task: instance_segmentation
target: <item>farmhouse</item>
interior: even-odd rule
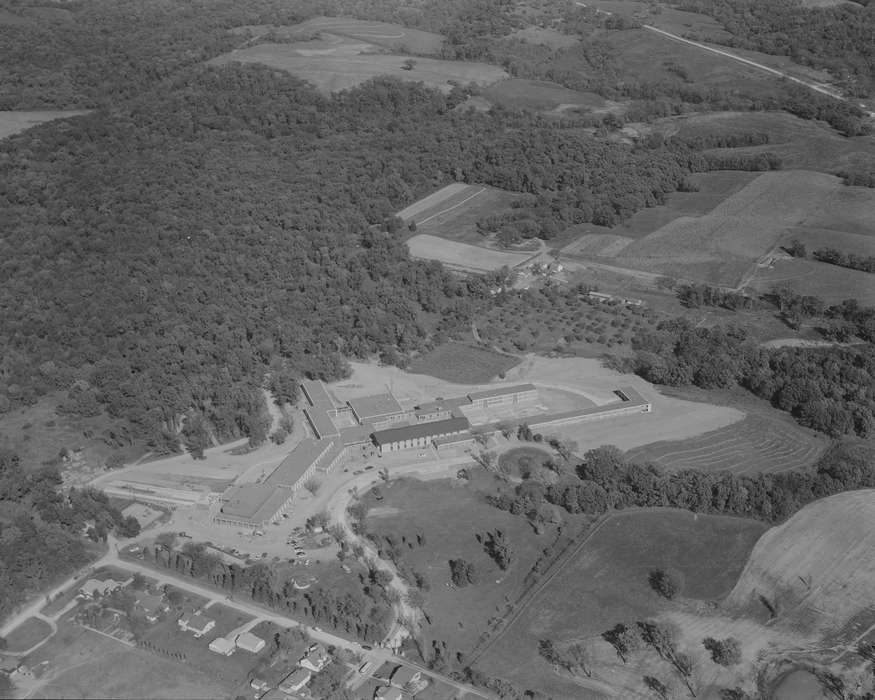
[[[528,401],[532,401],[538,398],[537,390],[533,384],[524,384],[507,387],[502,387],[484,391],[469,393],[468,397],[473,407],[483,409],[495,406],[501,406],[512,405]]]
[[[210,651],[226,656],[232,655],[237,648],[234,642],[224,637],[218,637],[209,643],[208,648],[209,646]]]
[[[257,529],[277,520],[291,507],[293,491],[286,488],[278,488],[274,485],[262,484],[247,484],[228,488],[221,497],[221,507],[213,519],[215,523],[250,529]]]
[[[426,447],[436,438],[462,433],[468,430],[471,425],[466,417],[454,417],[443,420],[393,428],[377,431],[373,435],[373,439],[381,454],[389,452]]]
[[[259,653],[265,646],[265,640],[249,632],[245,632],[238,635],[235,640],[236,647],[251,653]]]
[[[199,611],[192,614],[183,615],[177,622],[179,627],[182,631],[192,631],[195,638],[200,638],[215,627],[215,621],[205,616]]]
[[[298,668],[285,679],[277,688],[285,694],[291,694],[300,690],[308,684],[312,676],[311,671],[305,668]]]

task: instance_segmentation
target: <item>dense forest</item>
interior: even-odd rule
[[[121,536],[136,536],[139,532],[139,524],[136,519],[122,516],[101,491],[71,489],[67,494],[60,491],[61,477],[56,467],[46,467],[38,471],[24,470],[16,454],[0,449],[0,618],[10,613],[24,598],[27,592],[43,588],[80,567],[92,558],[95,550],[81,534],[85,533],[93,543],[105,540],[109,531],[114,530]]]
[[[92,414],[101,408],[129,425],[127,439],[148,438],[156,450],[170,449],[181,422],[218,437],[265,437],[258,390],[268,370],[336,380],[347,372],[345,357],[365,358],[391,349],[403,354],[428,348],[438,325],[446,334],[469,326],[471,303],[489,296],[485,279],[453,279],[437,264],[410,260],[399,236],[380,229],[394,210],[453,180],[483,183],[532,195],[529,208],[540,229],[581,222],[616,223],[680,187],[691,170],[709,169],[700,153],[678,144],[631,147],[598,140],[526,113],[454,111],[465,91],[445,95],[413,84],[381,79],[327,99],[293,77],[255,66],[191,70],[161,89],[112,110],[47,124],[0,142],[0,212],[9,232],[0,242],[0,270],[7,281],[0,299],[0,338],[7,349],[0,366],[0,408],[30,403],[48,390],[68,390],[64,411]]]
[[[871,95],[875,87],[875,2],[864,7],[852,2],[825,7],[806,7],[798,0],[681,0],[676,4],[681,9],[708,15],[718,20],[731,35],[731,39],[722,43],[766,53],[789,56],[797,63],[830,70],[852,94],[863,97]]]

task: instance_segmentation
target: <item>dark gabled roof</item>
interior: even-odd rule
[[[463,417],[454,417],[448,419],[376,431],[373,435],[374,441],[379,445],[411,439],[425,438],[467,430],[470,426],[468,419]]]

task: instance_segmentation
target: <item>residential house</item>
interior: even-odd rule
[[[215,621],[205,616],[199,611],[192,614],[186,614],[179,618],[178,625],[182,631],[192,631],[195,638],[200,638],[215,627]]]
[[[89,579],[80,587],[79,592],[80,596],[91,599],[97,594],[104,596],[117,589],[123,587],[124,583],[111,579],[103,580],[93,579]]]
[[[299,691],[307,685],[311,679],[312,675],[311,671],[305,668],[298,668],[283,681],[277,688],[286,694],[290,694]]]
[[[303,656],[299,662],[300,666],[316,673],[320,672],[331,661],[326,648],[319,644],[311,645],[307,653]]]
[[[395,670],[390,679],[391,685],[401,689],[406,689],[417,685],[420,681],[422,677],[422,672],[414,668],[402,665]]]

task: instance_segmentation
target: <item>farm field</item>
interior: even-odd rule
[[[808,259],[780,259],[775,261],[771,268],[758,268],[747,286],[760,293],[767,292],[777,285],[788,286],[801,294],[810,294],[821,298],[828,303],[835,304],[849,298],[857,299],[862,305],[875,305],[875,278],[873,274],[841,267]]]
[[[508,209],[521,195],[490,187],[457,183],[453,183],[407,207],[397,215],[406,222],[415,222],[417,232],[474,245],[482,245],[488,242],[488,238],[478,231],[476,221]]]
[[[717,112],[710,114],[684,115],[658,121],[655,126],[658,130],[667,135],[677,134],[684,137],[753,132],[766,133],[769,137],[769,143],[761,146],[730,149],[715,149],[714,153],[755,153],[769,151],[776,153],[782,160],[784,169],[806,169],[832,173],[848,167],[857,159],[875,156],[875,136],[844,137],[825,123],[802,119],[783,112]]]
[[[870,613],[875,601],[871,584],[875,563],[875,548],[871,534],[871,523],[875,513],[875,490],[868,489],[843,493],[810,503],[782,524],[769,530],[756,545],[740,578],[726,602],[727,607],[738,610],[763,610],[756,596],[762,595],[781,603],[776,625],[804,632],[836,632],[861,613]]]
[[[549,639],[558,644],[575,641],[584,643],[600,658],[609,647],[600,638],[601,633],[621,622],[657,616],[676,605],[661,598],[648,586],[648,573],[656,567],[670,567],[680,572],[685,582],[681,592],[683,598],[706,601],[719,599],[731,591],[755,543],[766,527],[752,520],[702,515],[676,510],[625,511],[612,515],[553,577],[548,575],[544,583],[505,632],[476,664],[484,671],[543,691],[557,698],[593,697],[593,693],[584,693],[577,684],[554,673],[552,666],[538,655],[539,640]],[[635,693],[625,694],[625,688],[619,697],[634,697]],[[596,665],[594,677],[600,679],[599,669]]]
[[[543,549],[553,541],[555,534],[550,527],[543,535],[536,535],[525,519],[490,506],[485,502],[484,494],[493,493],[502,482],[492,475],[479,470],[472,470],[470,482],[465,486],[454,480],[420,481],[403,478],[381,488],[384,499],[378,503],[371,493],[362,500],[373,512],[365,517],[366,529],[379,539],[387,535],[412,542],[412,547],[401,545],[401,558],[410,569],[425,575],[431,587],[425,593],[426,611],[434,611],[431,624],[425,626],[426,647],[431,647],[431,640],[446,641],[450,655],[454,657],[457,651],[468,652],[487,629],[490,618],[505,613],[507,598],[512,600],[521,592],[523,581]],[[504,572],[492,561],[476,538],[500,529],[513,547],[514,556],[509,568]],[[462,558],[475,566],[480,582],[459,588],[451,584],[448,560]],[[425,541],[421,547],[417,543],[417,534],[424,535]]]
[[[47,637],[51,632],[51,628],[49,624],[38,618],[31,617],[14,629],[5,637],[6,643],[6,651],[13,652],[22,652],[27,651]]]
[[[558,108],[579,107],[594,109],[604,108],[606,101],[597,94],[567,89],[555,83],[544,81],[511,78],[494,84],[483,90],[482,96],[491,102],[510,109],[549,110]]]
[[[809,171],[782,171],[762,174],[707,214],[699,217],[681,217],[624,248],[616,259],[619,264],[656,273],[730,287],[736,287],[753,263],[777,244],[786,230],[803,223],[817,210],[827,205],[834,191],[843,186],[838,178]]]
[[[229,52],[210,61],[211,65],[222,65],[233,62],[256,63],[283,70],[311,83],[319,90],[325,93],[338,92],[358,85],[376,76],[387,75],[404,80],[419,82],[449,92],[452,87],[449,81],[487,85],[507,77],[506,72],[498,67],[482,63],[438,60],[429,58],[377,53],[381,47],[340,37],[327,39],[289,44],[266,43]],[[404,70],[407,59],[416,61],[413,70]]]
[[[300,24],[279,28],[282,36],[294,37],[298,36],[307,37],[324,33],[347,37],[385,47],[389,49],[419,53],[438,53],[445,39],[442,35],[408,28],[398,24],[342,17],[322,17],[312,18]]]
[[[642,238],[682,216],[699,216],[709,213],[725,200],[738,192],[758,177],[760,173],[752,173],[736,171],[717,171],[691,175],[689,179],[699,187],[699,192],[687,193],[676,192],[668,195],[665,204],[641,210],[624,222],[612,228],[590,224],[581,224],[568,229],[562,235],[577,235],[576,239],[561,250],[562,254],[571,255],[610,257],[620,254],[625,246],[635,240]]]
[[[531,253],[516,253],[494,249],[453,241],[427,234],[417,234],[406,241],[412,257],[439,261],[452,269],[469,270],[480,272],[497,270],[505,266],[514,267],[524,262],[531,257]]]
[[[87,114],[89,111],[75,110],[41,110],[39,111],[0,111],[0,139],[10,136],[47,121],[77,116]],[[0,24],[4,23],[0,19]]]
[[[425,355],[414,360],[408,368],[410,372],[417,374],[425,374],[451,382],[463,384],[473,384],[487,382],[510,369],[519,363],[519,359],[509,355],[505,355],[489,350],[459,343],[444,343]]]
[[[696,469],[704,472],[727,471],[737,474],[777,473],[810,465],[823,453],[827,443],[824,439],[798,426],[791,420],[785,420],[769,408],[748,415],[744,420],[729,426],[682,441],[665,441],[654,443],[631,450],[626,456],[633,462],[651,462],[666,470]]]
[[[222,683],[214,676],[199,670],[190,664],[173,662],[146,651],[134,648],[72,624],[62,622],[58,635],[28,658],[26,662],[31,668],[38,668],[44,673],[30,698],[116,698],[169,697],[194,700],[205,697],[227,697],[234,687]]]

